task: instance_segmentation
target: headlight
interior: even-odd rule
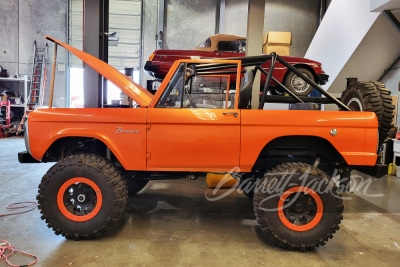
[[[31,154],[29,139],[28,121],[28,117],[27,117],[24,123],[24,136],[25,146],[27,150],[28,153]]]

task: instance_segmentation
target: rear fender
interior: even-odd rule
[[[336,166],[343,165],[347,165],[346,161],[342,156],[330,142],[323,138],[315,136],[282,136],[274,139],[267,143],[261,151],[253,167],[252,171],[256,171],[258,169],[270,169],[279,164],[286,162],[301,162],[308,163],[312,165],[316,159],[320,158],[319,167],[330,175],[331,175]]]

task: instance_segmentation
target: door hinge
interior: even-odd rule
[[[146,158],[149,159],[151,158],[151,152],[147,152],[146,154]]]
[[[147,130],[151,130],[151,124],[147,124]]]

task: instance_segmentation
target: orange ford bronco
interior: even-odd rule
[[[128,196],[141,190],[149,180],[185,177],[195,178],[205,173],[232,173],[240,182],[240,188],[253,200],[255,217],[263,232],[278,245],[289,249],[306,250],[322,245],[338,230],[342,218],[343,206],[339,185],[330,178],[336,174],[343,178],[355,167],[377,171],[378,119],[374,112],[355,112],[325,91],[276,54],[251,57],[211,60],[179,60],[174,63],[154,96],[117,70],[92,56],[54,39],[46,38],[69,50],[117,86],[137,103],[136,108],[39,109],[30,113],[25,125],[25,142],[27,151],[19,153],[19,162],[57,162],[43,177],[37,197],[42,218],[56,233],[72,239],[88,239],[101,236],[118,222],[124,212]],[[267,92],[271,81],[277,82],[272,76],[274,65],[278,61],[290,69],[323,94],[330,101],[338,105],[341,111],[321,111],[317,105],[297,96],[278,82],[298,104],[291,104],[289,110],[266,110],[268,94],[261,94],[258,109],[251,109],[251,97],[254,75],[258,72],[268,77],[263,92]],[[235,87],[229,87],[233,75],[236,81]],[[260,68],[266,62],[270,62],[270,69]]]

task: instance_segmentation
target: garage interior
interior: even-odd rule
[[[44,88],[40,96],[43,102],[37,106],[48,106],[51,98],[53,108],[98,108],[121,105],[127,99],[120,95],[120,90],[67,50],[59,47],[55,64],[53,58],[55,44],[44,38],[50,36],[107,62],[121,72],[126,73],[135,82],[150,90],[156,90],[161,82],[148,74],[143,68],[155,49],[191,50],[213,34],[228,34],[247,37],[246,56],[259,56],[263,48],[263,35],[268,32],[291,32],[290,56],[319,61],[330,79],[321,88],[338,98],[346,88],[347,77],[356,77],[361,81],[379,81],[389,89],[396,108],[393,121],[394,140],[398,127],[397,99],[400,89],[400,2],[395,0],[307,0],[301,1],[279,0],[203,0],[90,0],[48,1],[2,0],[0,8],[0,64],[3,70],[0,79],[0,93],[6,90],[16,93],[21,102],[10,109],[17,118],[16,129],[29,106],[26,101],[33,82],[34,46],[46,49]],[[384,265],[397,266],[400,259],[400,174],[392,164],[390,174],[378,179],[355,170],[351,174],[361,181],[358,187],[342,195],[345,208],[339,230],[326,245],[305,252],[289,251],[278,247],[264,235],[255,218],[252,202],[238,190],[217,201],[212,200],[215,190],[207,186],[205,175],[192,179],[153,180],[135,196],[129,196],[123,219],[112,229],[99,239],[74,241],[55,234],[44,222],[38,209],[16,215],[2,216],[13,211],[6,208],[9,204],[27,201],[36,201],[37,188],[43,176],[54,163],[22,164],[18,162],[18,153],[26,150],[23,136],[12,133],[0,138],[0,165],[2,169],[0,192],[0,239],[9,242],[17,249],[38,256],[37,266],[174,266],[281,265],[306,264],[312,266],[325,266],[349,264],[360,266]],[[386,163],[397,163],[392,139],[386,147]],[[10,263],[27,264],[32,262],[32,258],[17,254],[9,257]],[[289,104],[271,104],[267,109],[285,109]],[[259,94],[260,81],[256,78],[252,94]],[[230,188],[218,189],[217,196],[229,192]],[[326,104],[324,110],[337,110],[337,106]],[[8,266],[0,253],[0,266]],[[50,90],[54,68],[54,93]]]

